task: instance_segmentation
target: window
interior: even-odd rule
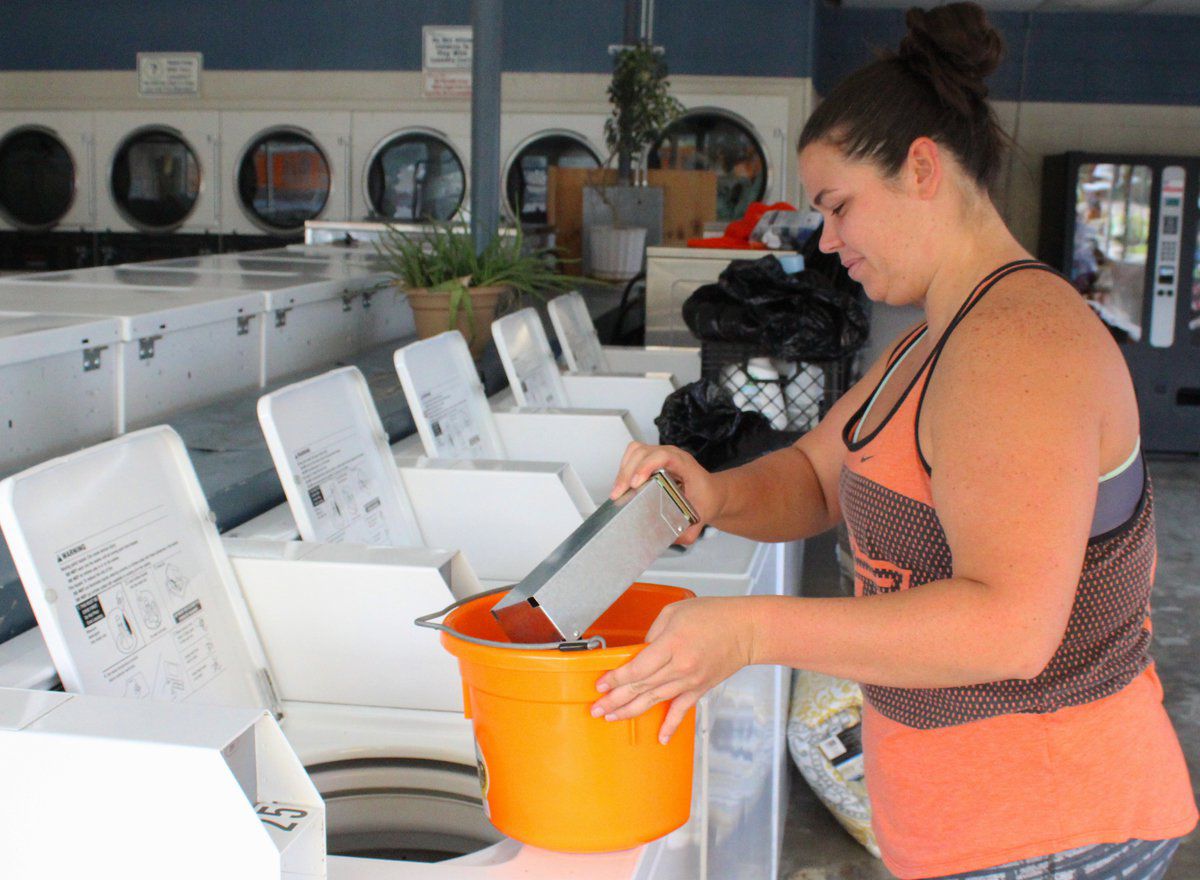
[[[505,194],[508,207],[515,214],[520,205],[520,221],[524,224],[543,224],[547,222],[549,167],[595,168],[600,165],[599,157],[582,137],[568,132],[549,131],[536,135],[517,150],[510,160],[505,177]]]
[[[329,163],[324,153],[310,135],[300,129],[278,128],[259,134],[244,151],[238,170],[237,182],[238,196],[242,209],[255,224],[270,232],[285,233],[302,231],[305,221],[316,218],[325,207],[331,189],[331,176]]]
[[[12,131],[0,141],[0,210],[14,225],[28,229],[48,229],[61,220],[72,204],[75,192],[75,166],[63,142],[51,130],[35,127],[26,127]]]
[[[178,132],[164,128],[149,128],[134,132],[119,146],[113,161],[111,176],[112,195],[119,210],[132,224],[146,230],[161,231],[175,228],[187,218],[195,206],[200,191],[201,171],[196,154]]]
[[[392,221],[450,220],[462,205],[466,187],[466,179],[462,162],[445,139],[433,132],[407,131],[393,136],[376,149],[368,164],[366,185],[368,201],[374,217]]]
[[[648,155],[648,167],[685,170],[711,170],[717,174],[717,216],[721,221],[741,218],[752,201],[761,201],[766,191],[767,181],[767,163],[765,153],[758,139],[747,124],[724,112],[713,110],[697,110],[686,114],[670,125]]]
[[[1149,166],[1121,164],[1084,164],[1079,166],[1075,187],[1075,222],[1070,280],[1083,295],[1107,310],[1110,318],[1129,333],[1131,340],[1139,339],[1145,301],[1145,272],[1151,228],[1151,196],[1154,174]]]

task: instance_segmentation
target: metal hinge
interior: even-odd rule
[[[83,350],[83,372],[95,371],[101,367],[101,352],[109,347],[107,346],[99,346],[91,348],[87,348]]]
[[[258,670],[259,685],[268,707],[274,717],[278,720],[283,718],[282,704],[279,698],[269,671],[265,667]]]
[[[237,319],[237,335],[240,336],[249,334],[250,330],[250,322],[254,319],[255,315],[249,315],[245,316],[239,316]]]
[[[286,326],[287,320],[287,313],[291,311],[291,307],[280,309],[275,309],[275,327],[280,328]]]
[[[152,359],[155,355],[155,341],[161,339],[162,335],[153,335],[146,337],[142,337],[138,339],[139,347],[139,360],[145,360]]]

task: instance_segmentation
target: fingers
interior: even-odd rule
[[[626,447],[609,497],[618,498],[631,489],[636,489],[648,480],[652,474],[662,468],[683,479],[684,474],[679,472],[690,472],[696,461],[682,450],[672,447],[656,447],[635,441]]]
[[[695,543],[699,538],[706,526],[705,522],[700,522],[689,527],[681,533],[676,539],[674,543],[683,546],[689,546]]]
[[[602,716],[607,721],[618,721],[636,717],[642,714],[660,702],[672,699],[676,696],[679,689],[668,684],[651,688],[634,697],[627,703],[609,711]],[[593,717],[599,717],[595,709],[593,709]]]
[[[669,663],[671,656],[669,651],[653,645],[646,645],[632,660],[620,667],[605,673],[597,682],[597,690],[602,693],[610,693],[622,687],[628,687],[636,683],[647,681],[666,667]],[[636,693],[645,688],[633,691]]]
[[[663,746],[667,744],[685,718],[688,712],[698,701],[700,693],[696,691],[688,691],[677,696],[671,703],[659,732],[659,741]]]

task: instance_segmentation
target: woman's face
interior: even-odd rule
[[[814,206],[825,219],[819,246],[824,253],[836,253],[852,278],[861,284],[871,300],[897,305],[920,302],[927,287],[929,260],[921,239],[923,203],[907,192],[903,171],[896,180],[885,179],[873,163],[846,158],[837,147],[823,142],[814,142],[805,147],[799,157],[800,175],[806,191],[812,195]]]

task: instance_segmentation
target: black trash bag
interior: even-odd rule
[[[662,444],[677,446],[691,453],[703,467],[711,471],[739,465],[793,442],[800,436],[800,432],[779,431],[772,428],[768,419],[758,412],[738,410],[729,391],[710,380],[702,379],[677,389],[666,398],[660,415],[655,419]]]
[[[683,304],[683,319],[695,335],[703,341],[752,345],[759,353],[787,361],[824,362],[839,360],[858,350],[868,338],[869,322],[856,289],[837,289],[827,276],[813,269],[789,275],[773,255],[754,260],[734,260],[721,274],[717,283],[699,287]]]

